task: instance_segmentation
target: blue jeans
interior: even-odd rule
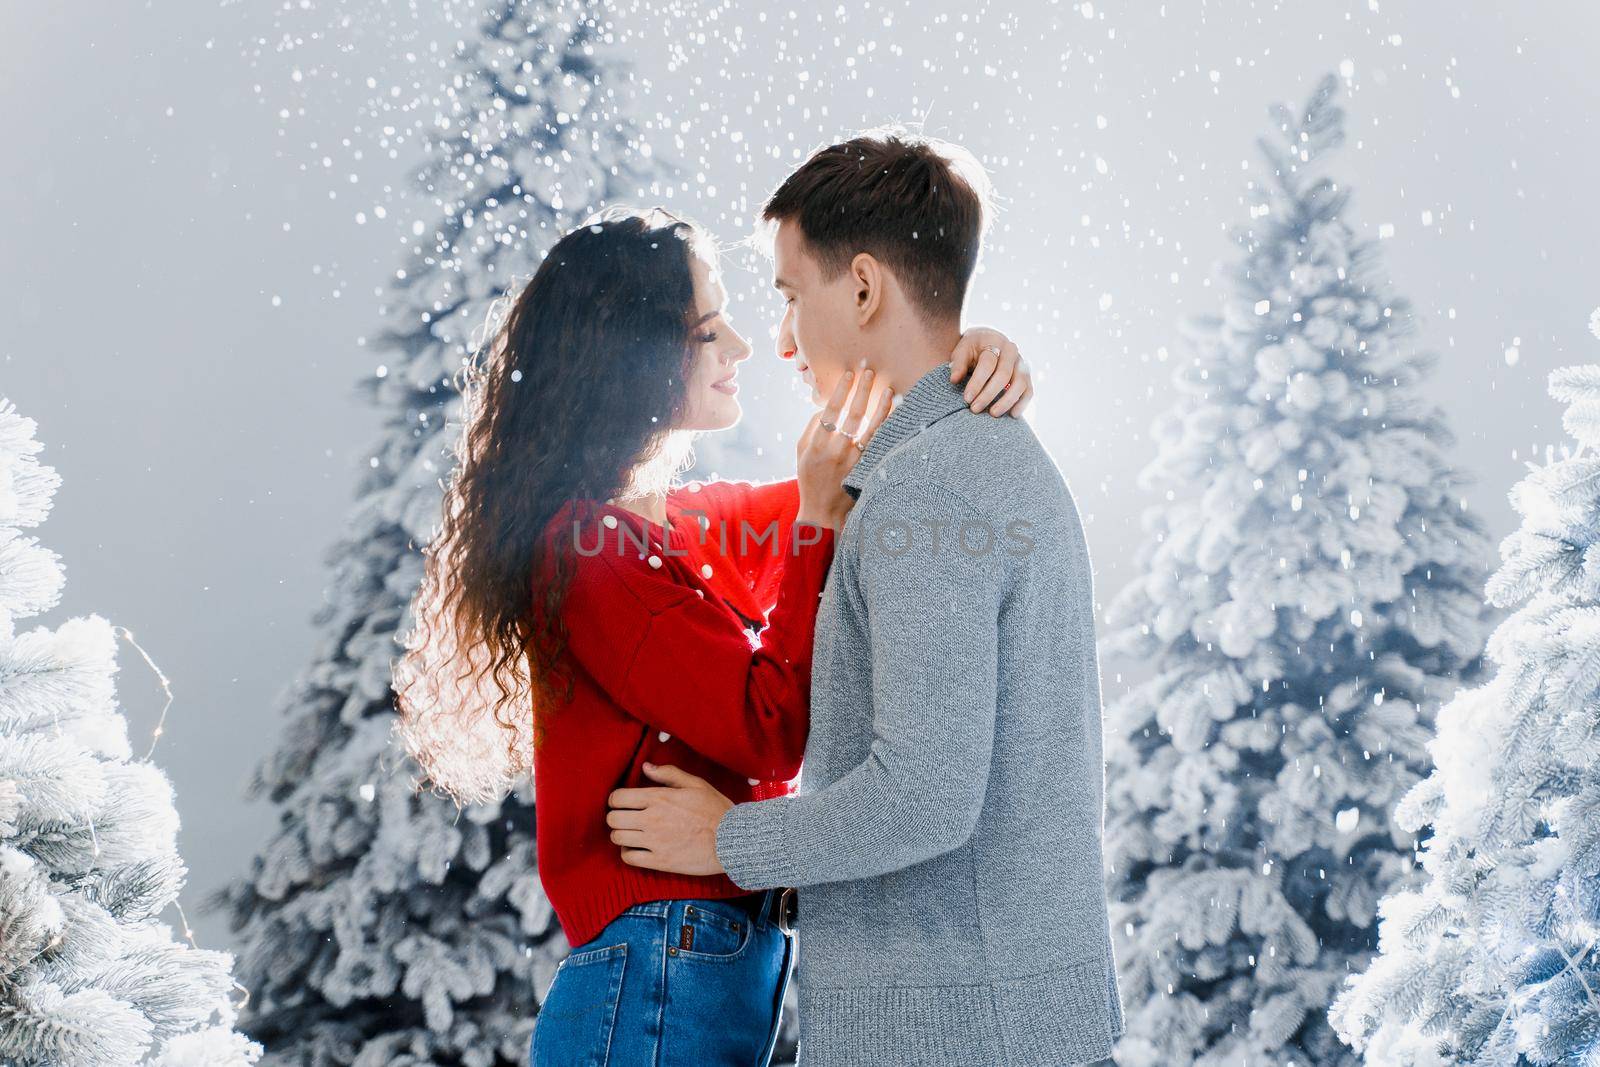
[[[767,919],[753,920],[750,914],[732,903],[705,898],[642,902],[623,911],[589,942],[577,947],[563,960],[542,1002],[530,1043],[530,1067],[768,1067],[778,1035],[783,1000],[793,963],[793,938]]]

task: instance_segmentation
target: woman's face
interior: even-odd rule
[[[691,330],[687,412],[683,423],[677,429],[707,431],[721,430],[735,425],[743,414],[738,402],[736,378],[737,364],[751,355],[751,346],[732,326],[725,316],[726,293],[717,274],[702,256],[691,256],[696,321]]]

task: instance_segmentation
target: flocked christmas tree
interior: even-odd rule
[[[175,902],[188,874],[175,845],[179,822],[170,781],[148,758],[135,758],[115,693],[116,629],[97,613],[18,633],[15,623],[57,605],[65,578],[57,555],[23,532],[46,518],[61,480],[53,468],[38,462],[34,422],[0,399],[0,1062],[12,1067],[243,1067],[256,1062],[261,1049],[231,1028],[235,1013],[231,955],[178,942],[162,916]]]
[[[1579,446],[1532,470],[1510,494],[1523,525],[1501,543],[1502,565],[1487,585],[1489,601],[1502,608],[1522,607],[1497,627],[1487,646],[1496,674],[1479,688],[1464,690],[1439,713],[1433,772],[1402,799],[1396,818],[1407,829],[1432,831],[1420,857],[1427,881],[1382,901],[1379,955],[1337,998],[1331,1016],[1341,1035],[1365,1052],[1369,1066],[1600,1064],[1600,364],[1559,369],[1550,378],[1551,394],[1570,405],[1563,421]]]
[[[456,48],[435,106],[438,114],[420,182],[438,215],[420,234],[385,311],[384,364],[363,386],[387,422],[358,490],[359,501],[329,559],[335,572],[325,606],[315,617],[323,635],[312,666],[287,693],[285,742],[262,764],[252,790],[281,806],[281,826],[246,878],[217,896],[243,937],[239,976],[254,995],[243,1023],[267,1046],[267,1064],[388,1066],[525,1064],[537,997],[568,950],[536,874],[532,788],[525,780],[501,802],[465,807],[417,785],[419,771],[391,741],[394,713],[391,669],[423,569],[422,551],[437,524],[460,397],[452,379],[476,343],[493,302],[532,274],[546,248],[593,209],[618,198],[646,195],[650,152],[627,115],[634,87],[610,48],[614,35],[598,5],[564,0],[499,0],[481,26]]]
[[[1152,675],[1113,703],[1107,721],[1109,887],[1128,1025],[1116,1059],[1130,1065],[1336,1065],[1354,1058],[1328,1025],[1326,1009],[1344,976],[1371,958],[1377,899],[1412,871],[1414,838],[1391,819],[1393,803],[1424,773],[1432,711],[1479,658],[1485,626],[1478,593],[1489,546],[1459,501],[1458,478],[1445,459],[1448,433],[1425,391],[1429,358],[1411,344],[1409,308],[1386,288],[1376,250],[1342,219],[1349,192],[1319,172],[1343,133],[1335,78],[1321,82],[1303,112],[1273,108],[1274,130],[1259,142],[1267,167],[1248,187],[1249,223],[1236,230],[1237,258],[1223,275],[1221,316],[1191,323],[1190,357],[1175,372],[1179,402],[1155,426],[1159,453],[1142,480],[1166,499],[1147,513],[1139,576],[1112,605],[1110,653],[1132,656]]]

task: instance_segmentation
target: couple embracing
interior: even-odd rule
[[[819,409],[797,437],[794,479],[679,483],[696,436],[738,423],[737,369],[752,349],[728,319],[715,253],[698,227],[661,211],[605,213],[556,242],[498,332],[458,487],[459,597],[532,685],[538,876],[572,949],[544,991],[529,1050],[532,1067],[762,1067],[771,1060],[787,983],[797,970],[802,1067],[925,1065],[1054,1067],[1106,1058],[1122,1028],[1101,863],[1104,777],[1091,570],[1079,516],[1058,467],[1021,415],[1032,380],[1014,345],[994,330],[961,331],[963,303],[986,223],[988,181],[969,152],[902,132],[874,132],[816,151],[767,200],[775,286],[786,303],[776,348],[803,376]]]

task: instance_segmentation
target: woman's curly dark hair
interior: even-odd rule
[[[427,549],[424,579],[411,608],[417,627],[402,639],[408,650],[394,666],[398,734],[429,780],[464,804],[498,800],[532,765],[532,752],[543,739],[546,716],[572,696],[560,610],[573,574],[568,531],[545,532],[567,501],[620,499],[664,489],[692,462],[692,433],[675,430],[685,415],[694,312],[692,257],[713,255],[695,225],[657,208],[645,212],[611,209],[560,238],[512,304],[492,339],[458,374],[464,409],[454,472],[446,487],[442,521]]]

